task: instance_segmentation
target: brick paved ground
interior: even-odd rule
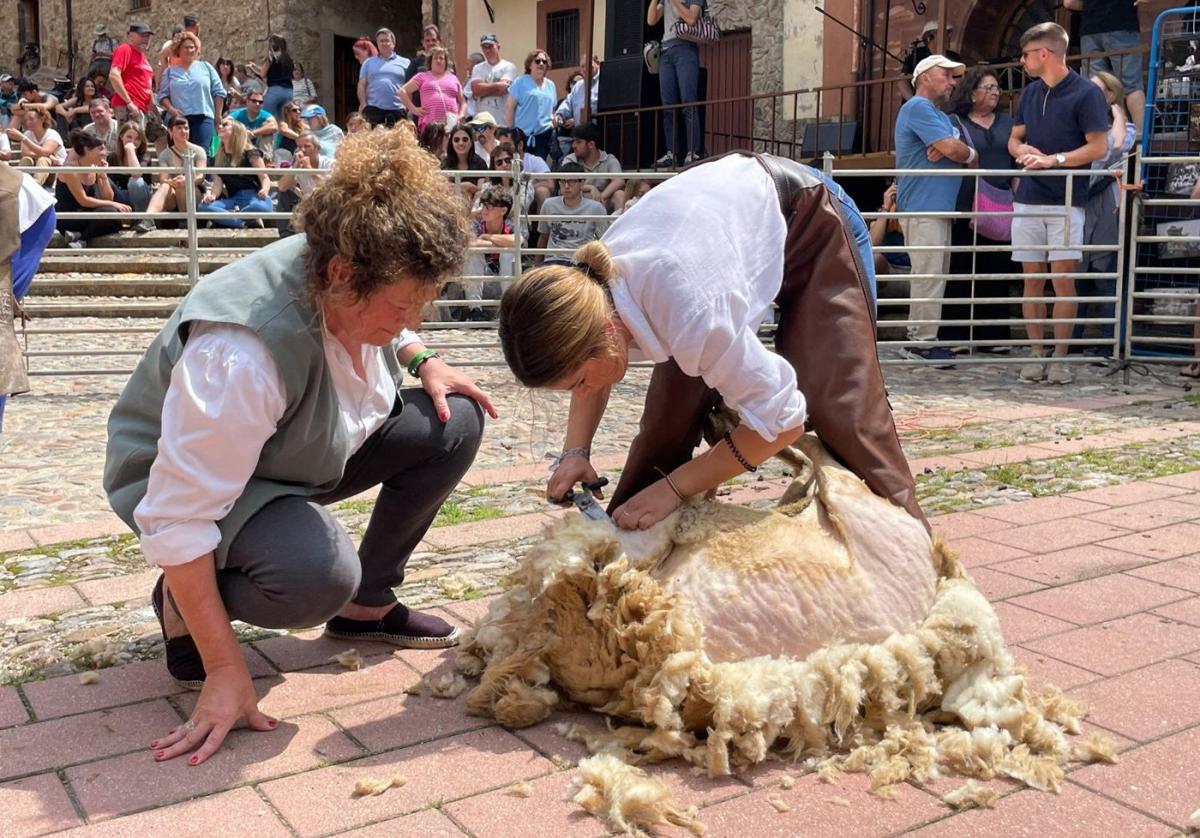
[[[1200,806],[1200,504],[1200,427],[1179,392],[1153,385],[1124,390],[1110,385],[1047,400],[1044,389],[1015,390],[1000,406],[949,385],[939,397],[897,389],[897,400],[924,431],[905,434],[929,499],[945,476],[974,487],[959,511],[937,516],[933,526],[957,548],[978,585],[996,604],[1007,639],[1036,682],[1052,682],[1090,705],[1087,729],[1105,732],[1119,745],[1119,765],[1072,766],[1060,796],[999,784],[1004,796],[994,809],[953,814],[939,799],[959,781],[907,786],[894,802],[872,797],[862,776],[844,774],[835,787],[802,775],[790,790],[779,786],[786,768],[770,764],[739,777],[709,781],[672,762],[655,768],[685,804],[698,805],[709,835],[1173,836],[1199,825],[1189,818]],[[172,684],[157,659],[100,669],[98,684],[82,685],[74,674],[0,686],[0,834],[6,838],[77,829],[92,835],[419,836],[600,836],[605,829],[568,800],[573,766],[585,753],[557,734],[554,723],[566,719],[598,724],[596,717],[572,713],[530,729],[510,732],[464,713],[462,698],[448,701],[403,693],[424,674],[452,666],[452,654],[358,646],[368,665],[353,673],[328,662],[342,646],[306,632],[258,639],[245,647],[265,711],[284,720],[274,733],[236,732],[216,758],[202,767],[152,762],[148,741],[185,718],[195,698]],[[154,572],[123,564],[96,578],[0,589],[0,626],[27,626],[134,600],[140,608]],[[499,518],[431,530],[425,566],[431,574],[445,558],[519,550],[549,518],[534,499]],[[81,515],[82,522],[0,528],[0,562],[30,552],[55,553],[55,543],[117,531],[103,521]],[[541,465],[517,464],[478,469],[465,487],[487,492],[500,483],[521,496],[538,483]],[[399,773],[409,782],[377,797],[352,798],[355,780]],[[488,598],[452,601],[442,594],[440,613],[464,625],[484,611]],[[1069,431],[1028,440],[999,433],[988,422],[1032,427],[1041,417]],[[781,492],[781,480],[735,486],[731,499],[763,504]],[[506,791],[516,780],[529,780],[534,793],[526,799]],[[965,442],[974,426],[1005,445]],[[486,592],[494,581],[481,564],[473,569]],[[780,814],[766,800],[780,796],[792,809]]]

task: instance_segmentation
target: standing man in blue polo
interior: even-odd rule
[[[895,128],[895,152],[897,169],[958,169],[977,165],[977,152],[961,140],[960,134],[940,107],[949,100],[955,89],[954,72],[963,68],[963,64],[936,53],[923,59],[915,65],[912,84],[916,94],[900,108]],[[951,218],[914,217],[900,219],[906,245],[942,248],[909,252],[913,274],[925,277],[910,279],[910,293],[909,320],[930,322],[907,327],[909,346],[903,351],[911,358],[946,365],[954,356],[950,349],[935,344],[950,260]],[[950,212],[955,210],[961,177],[907,175],[898,177],[898,209],[902,212]]]
[[[396,39],[391,29],[381,28],[376,32],[376,40],[380,55],[370,57],[362,64],[357,90],[360,111],[372,127],[382,124],[387,127],[392,126],[405,115],[397,92],[405,83],[410,60],[395,53]]]
[[[1014,197],[1014,214],[1012,230],[1013,260],[1022,264],[1024,274],[1044,275],[1048,272],[1055,274],[1051,281],[1055,298],[1052,311],[1054,344],[1051,364],[1044,364],[1044,324],[1027,321],[1046,319],[1046,303],[1030,301],[1045,296],[1045,278],[1025,279],[1022,308],[1033,359],[1018,372],[1022,381],[1067,384],[1074,379],[1068,366],[1060,361],[1067,355],[1078,303],[1062,299],[1076,297],[1075,280],[1071,275],[1079,269],[1089,180],[1086,175],[1072,179],[1070,202],[1067,198],[1067,177],[1022,177]],[[1021,37],[1021,62],[1027,74],[1035,80],[1023,90],[1007,148],[1017,165],[1027,170],[1060,168],[1088,172],[1091,163],[1108,154],[1109,106],[1100,88],[1069,68],[1066,63],[1069,35],[1057,23],[1049,22],[1030,27]],[[1021,213],[1040,213],[1044,217],[1031,217]]]

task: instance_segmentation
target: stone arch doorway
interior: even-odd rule
[[[999,63],[1016,60],[1020,55],[1019,38],[1025,30],[1038,23],[1059,19],[1058,1],[1052,0],[977,0],[967,15],[962,31],[960,52],[969,64],[978,62]]]

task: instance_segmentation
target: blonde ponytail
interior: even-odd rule
[[[610,252],[602,242],[593,241],[574,251],[575,265],[548,265],[528,271],[511,286],[502,298],[499,313],[499,336],[506,361],[518,380],[527,387],[546,387],[562,381],[590,359],[607,355],[612,349],[607,324],[614,311],[609,290],[615,271]]]

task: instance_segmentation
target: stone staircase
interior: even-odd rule
[[[31,318],[167,318],[189,289],[187,230],[156,230],[146,234],[123,232],[93,240],[87,249],[71,250],[57,234],[42,259],[38,274],[23,305]],[[268,228],[243,230],[207,229],[198,232],[198,261],[201,275],[210,273],[250,252],[246,248],[257,248],[277,240],[277,230]]]

